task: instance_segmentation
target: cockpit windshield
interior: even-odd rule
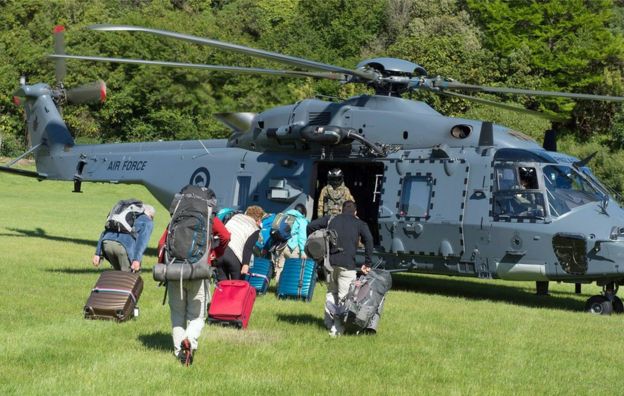
[[[546,188],[550,213],[551,217],[558,217],[579,206],[602,200],[603,194],[595,188],[582,176],[573,168],[565,165],[547,165],[543,167],[544,184]]]

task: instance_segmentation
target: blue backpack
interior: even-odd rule
[[[272,224],[276,216],[275,214],[270,214],[262,219],[261,228],[258,240],[256,243],[257,250],[258,252],[265,251],[270,251],[272,247],[273,243],[273,239],[271,238]]]
[[[226,224],[233,216],[237,214],[242,213],[241,211],[231,208],[223,208],[217,212],[217,218],[224,224]]]
[[[284,213],[277,213],[272,223],[271,228],[271,236],[275,241],[277,243],[283,243],[287,241],[291,238],[291,232],[293,224],[296,220],[295,216]]]

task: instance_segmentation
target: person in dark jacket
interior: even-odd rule
[[[342,213],[334,217],[326,216],[312,221],[307,228],[308,234],[323,228],[328,228],[336,231],[338,238],[337,246],[331,248],[329,259],[332,269],[328,279],[325,309],[325,323],[332,337],[342,334],[343,328],[340,318],[343,309],[344,299],[348,292],[350,284],[356,279],[358,268],[355,261],[356,253],[360,239],[364,245],[365,251],[365,262],[359,269],[366,274],[370,269],[372,261],[373,237],[367,224],[356,217],[356,204],[352,201],[345,201],[342,207]]]

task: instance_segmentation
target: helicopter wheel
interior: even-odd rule
[[[624,313],[624,304],[620,298],[616,296],[614,296],[612,301],[613,311],[614,313],[619,314]]]
[[[613,312],[614,308],[614,304],[606,297],[602,295],[594,295],[587,300],[585,307],[585,311],[595,314],[604,315],[609,315]],[[618,303],[622,304],[621,299]]]

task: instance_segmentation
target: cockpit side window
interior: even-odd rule
[[[495,168],[496,188],[493,199],[493,216],[496,218],[544,218],[545,214],[545,202],[543,194],[539,189],[537,171],[535,167],[504,165]]]

